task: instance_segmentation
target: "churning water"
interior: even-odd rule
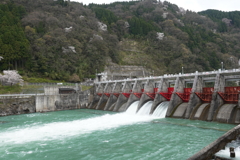
[[[228,159],[235,160],[240,160],[240,146],[239,148],[240,144],[240,139],[236,139],[238,140],[234,140],[226,145],[225,148],[216,153],[215,155],[221,157]],[[233,147],[234,148],[235,156],[234,158],[230,158],[230,147]]]
[[[120,160],[124,159],[131,160],[167,160],[182,160],[186,159],[216,139],[230,129],[234,127],[234,125],[185,120],[181,119],[157,118],[154,116],[136,114],[138,102],[135,102],[126,113],[118,113],[103,111],[86,109],[54,112],[19,115],[4,117],[0,117],[0,160],[16,159],[21,160],[40,160],[44,159],[71,160]]]

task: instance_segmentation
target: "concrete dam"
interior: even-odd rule
[[[110,81],[99,82],[95,83],[95,92],[91,104],[87,107],[90,109],[104,110],[108,111],[121,112],[126,111],[130,105],[137,101],[139,101],[137,109],[139,111],[145,103],[152,101],[151,105],[149,105],[149,114],[152,114],[159,105],[164,102],[167,104],[167,111],[165,117],[189,119],[207,121],[215,121],[224,123],[239,124],[240,122],[239,94],[240,88],[239,84],[240,76],[240,69],[235,69],[231,70],[221,70],[205,72],[186,73],[186,74],[165,75],[157,77],[151,77]]]

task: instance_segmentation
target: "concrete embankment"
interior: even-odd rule
[[[92,95],[91,90],[83,91],[79,91],[74,93],[66,94],[59,94],[58,89],[59,88],[53,87],[47,87],[44,94],[27,96],[21,95],[0,96],[0,116],[5,116],[9,115],[22,114],[40,112],[47,112],[52,111],[65,110],[76,109],[85,108],[89,105],[92,100],[91,95]]]
[[[240,125],[237,126],[230,130],[222,136],[207,146],[205,147],[197,153],[191,157],[186,160],[210,160],[214,158],[214,154],[225,147],[227,143],[232,142],[230,141],[235,140],[239,137],[240,133]]]
[[[36,112],[35,101],[35,97],[33,96],[31,97],[26,98],[22,97],[5,97],[0,99],[0,116],[5,116],[10,115],[21,114],[32,113]]]

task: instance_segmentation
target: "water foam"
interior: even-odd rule
[[[225,147],[225,149],[223,150],[221,150],[214,155],[225,158],[228,158],[234,160],[240,160],[240,147],[235,148],[235,158],[231,158],[230,155],[229,147]]]
[[[123,113],[116,114],[107,114],[102,116],[91,118],[81,120],[77,120],[68,122],[55,122],[41,125],[37,124],[33,126],[23,126],[26,128],[18,128],[11,131],[0,132],[0,142],[5,143],[23,143],[35,141],[44,141],[55,140],[65,138],[70,136],[74,136],[91,133],[95,131],[105,130],[119,127],[125,125],[129,125],[141,122],[145,122],[150,121],[153,119],[151,116],[140,116],[135,114]]]
[[[235,160],[240,160],[240,139],[235,139],[237,140],[234,140],[226,145],[225,148],[216,153],[215,155],[223,158]],[[234,159],[233,157],[230,157],[230,147],[234,148],[235,155]]]

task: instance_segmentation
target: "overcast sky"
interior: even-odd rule
[[[167,1],[177,5],[180,7],[182,7],[186,10],[188,9],[196,12],[205,10],[210,9],[215,9],[223,11],[233,11],[237,10],[240,11],[240,0],[167,0]],[[90,3],[94,3],[101,4],[105,3],[107,4],[112,3],[118,1],[130,1],[128,0],[70,0],[80,2],[87,5]],[[165,0],[161,0],[162,2]]]

